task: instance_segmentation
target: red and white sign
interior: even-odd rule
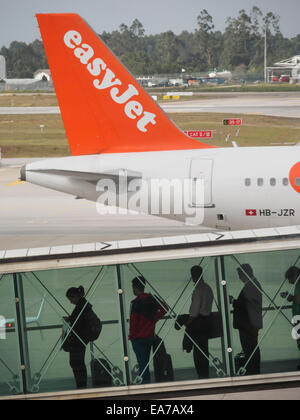
[[[212,131],[210,130],[187,130],[183,132],[189,136],[189,137],[194,138],[212,138]]]
[[[223,124],[225,125],[234,126],[241,126],[242,124],[242,119],[236,119],[230,118],[232,119],[227,119],[223,120]]]
[[[245,212],[246,216],[257,216],[257,210],[255,209],[247,209]]]

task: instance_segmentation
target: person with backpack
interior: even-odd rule
[[[66,296],[75,307],[71,315],[64,320],[69,324],[72,331],[66,341],[64,350],[69,352],[70,356],[70,365],[73,371],[74,376],[77,388],[87,388],[87,371],[85,363],[85,357],[86,347],[88,343],[94,341],[99,337],[102,327],[101,321],[92,310],[92,306],[85,298],[84,288],[81,286],[77,288],[73,287],[67,290]]]
[[[132,280],[132,286],[133,292],[136,297],[131,303],[130,318],[129,339],[132,343],[132,346],[136,356],[139,367],[139,374],[142,378],[142,384],[150,383],[150,377],[149,362],[151,349],[154,342],[155,330],[155,325],[165,314],[167,310],[163,305],[159,304],[155,298],[150,294],[145,292],[146,279],[139,275]]]

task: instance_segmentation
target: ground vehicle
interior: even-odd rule
[[[280,82],[283,83],[289,83],[290,79],[290,76],[288,75],[281,75],[279,79]]]

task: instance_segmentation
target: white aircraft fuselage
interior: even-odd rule
[[[109,177],[119,182],[115,168],[126,169],[129,179],[143,180],[140,191],[129,193],[132,200],[121,203],[121,207],[137,210],[131,203],[135,204],[134,196],[138,194],[145,199],[150,193],[149,182],[154,179],[177,180],[190,179],[192,184],[189,194],[189,208],[203,208],[203,219],[200,224],[207,227],[221,229],[245,229],[294,225],[300,224],[299,191],[300,168],[298,160],[298,147],[263,147],[243,148],[219,148],[196,150],[185,150],[150,152],[102,154],[51,159],[32,163],[23,168],[23,179],[39,185],[97,202],[101,194],[96,182]],[[204,179],[204,201],[197,203],[192,191],[195,179]],[[164,214],[161,207],[158,216],[184,221],[187,216],[184,212],[180,214]],[[171,209],[177,206],[176,197],[172,197]]]

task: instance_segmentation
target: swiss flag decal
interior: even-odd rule
[[[245,211],[246,215],[247,216],[257,216],[257,210],[253,209],[248,209]]]

